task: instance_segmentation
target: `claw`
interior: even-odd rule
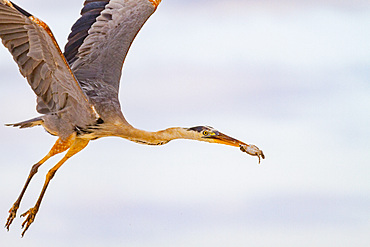
[[[21,215],[21,217],[23,217],[27,216],[26,220],[22,223],[22,230],[24,227],[24,229],[21,235],[23,237],[25,233],[28,229],[29,227],[33,222],[35,218],[36,214],[38,210],[35,208],[31,208],[26,212]]]
[[[7,219],[7,221],[5,225],[5,226],[7,229],[8,232],[9,230],[9,228],[14,219],[15,217],[16,219],[16,213],[19,207],[19,206],[14,204],[10,210],[9,211],[9,215]]]
[[[263,152],[258,147],[254,145],[250,145],[246,144],[244,145],[240,144],[240,150],[249,154],[253,156],[257,156],[259,160],[259,165],[262,157],[262,159],[265,159],[265,156]]]

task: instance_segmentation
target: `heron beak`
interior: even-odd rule
[[[265,157],[264,153],[256,146],[251,144],[247,144],[238,140],[228,136],[222,133],[218,132],[218,133],[219,134],[208,137],[211,139],[216,143],[223,144],[236,147],[239,147],[242,152],[245,152],[253,156],[257,156],[259,160],[259,164],[262,157],[263,160]]]
[[[216,143],[228,145],[232,146],[239,147],[239,145],[244,145],[246,144],[238,140],[224,134],[219,132],[217,133],[216,131],[216,135],[213,135],[207,138],[213,139]]]

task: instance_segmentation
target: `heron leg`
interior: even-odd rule
[[[29,210],[21,215],[21,217],[23,217],[27,216],[26,220],[23,222],[22,227],[24,229],[22,233],[22,238],[29,227],[33,222],[41,204],[41,202],[43,198],[50,181],[54,176],[57,170],[71,157],[86,147],[89,142],[89,140],[77,138],[74,138],[74,142],[73,142],[65,156],[52,168],[48,171],[44,185],[37,201],[34,207],[29,209]]]
[[[60,138],[56,141],[52,148],[46,156],[34,165],[32,167],[24,186],[19,196],[9,211],[9,216],[7,219],[6,225],[5,226],[9,232],[9,228],[12,222],[16,216],[16,213],[19,207],[20,203],[29,184],[32,178],[37,172],[39,167],[51,157],[55,155],[63,152],[67,150],[72,144],[75,138],[73,134],[70,137],[65,140],[63,140]]]

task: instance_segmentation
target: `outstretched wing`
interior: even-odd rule
[[[70,122],[73,121],[80,126],[84,126],[97,117],[97,114],[79,85],[61,51],[52,33],[46,24],[8,0],[0,0],[0,37],[4,45],[8,48],[19,68],[22,75],[27,78],[28,82],[38,98],[38,106],[37,110],[41,113],[54,113],[68,116]]]
[[[149,17],[153,14],[161,0],[86,0],[83,8],[81,12],[81,16],[73,26],[72,31],[68,38],[68,42],[65,47],[65,56],[78,80],[83,83],[87,81],[103,81],[114,87],[118,92],[123,63],[134,38]]]

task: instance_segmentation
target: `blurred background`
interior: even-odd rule
[[[58,172],[49,187],[36,220],[24,237],[20,238],[22,219],[16,217],[9,232],[0,229],[0,245],[16,247],[71,246],[161,246],[262,246],[346,246],[370,246],[370,3],[362,0],[318,1],[284,0],[280,1],[222,0],[164,0],[138,35],[125,62],[120,94],[121,104],[127,120],[135,127],[152,131],[174,126],[210,125],[231,136],[260,147],[267,156],[259,166],[257,159],[230,147],[189,141],[175,141],[161,147],[144,146],[116,138],[104,138],[90,143],[87,148],[67,162]],[[47,153],[56,139],[40,128],[21,130],[4,126],[4,124],[25,120],[38,115],[35,109],[35,97],[6,49],[2,47],[0,51],[0,167],[0,222],[5,225],[9,209],[19,194],[31,167]],[[15,0],[17,4],[46,22],[52,29],[61,47],[65,45],[70,28],[79,15],[83,1]],[[18,216],[34,205],[44,182],[45,174],[62,156],[57,156],[45,164],[34,178],[21,204]]]

